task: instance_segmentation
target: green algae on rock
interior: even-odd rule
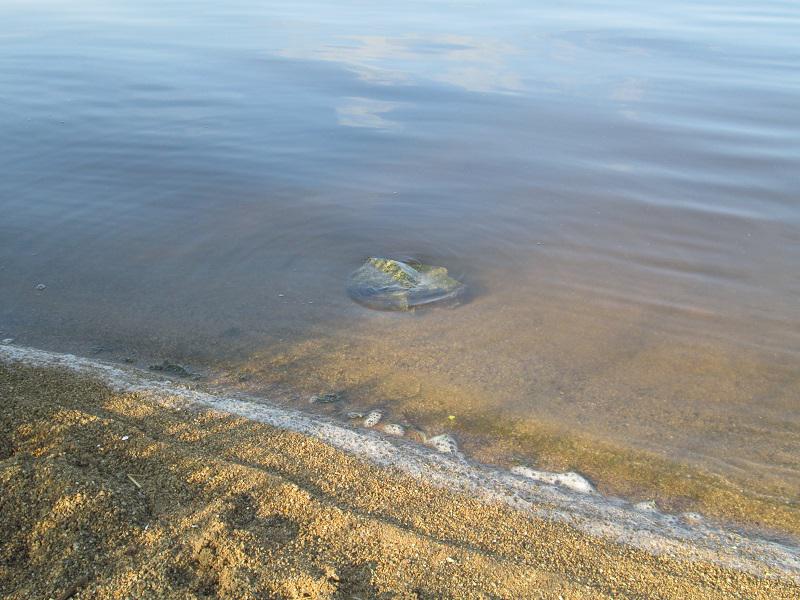
[[[461,282],[449,276],[446,268],[414,262],[404,262],[392,259],[371,257],[351,275],[348,286],[348,293],[356,301],[370,308],[381,310],[395,310],[404,311],[419,306],[455,300],[463,294],[465,287]]]

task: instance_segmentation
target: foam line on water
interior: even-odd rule
[[[205,391],[198,386],[191,387],[153,378],[152,374],[130,367],[13,345],[0,345],[0,361],[40,367],[57,367],[97,378],[116,391],[139,393],[163,405],[187,404],[208,407],[280,428],[313,436],[343,451],[357,455],[379,466],[395,467],[412,476],[458,492],[467,493],[487,501],[501,502],[540,517],[568,523],[582,531],[657,554],[668,554],[691,560],[704,560],[763,576],[767,570],[773,576],[800,582],[800,547],[791,542],[770,540],[751,533],[713,525],[696,515],[684,518],[598,494],[588,482],[575,473],[550,473],[523,467],[506,471],[471,462],[458,453],[443,453],[371,430],[359,430],[325,417],[276,406],[261,398]]]

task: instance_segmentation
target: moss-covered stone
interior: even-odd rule
[[[408,310],[417,306],[454,300],[461,296],[465,288],[461,282],[449,276],[447,269],[443,267],[402,261],[378,257],[371,257],[351,275],[347,291],[354,300],[371,308],[386,310]]]

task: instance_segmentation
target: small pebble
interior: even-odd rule
[[[47,287],[45,284],[41,283],[37,285],[36,284],[35,289],[41,291],[46,289]]]
[[[685,512],[680,515],[683,521],[689,524],[695,525],[700,523],[704,520],[702,515],[698,513],[694,512]]]
[[[392,424],[387,424],[383,426],[383,431],[389,435],[400,436],[405,436],[405,431],[404,427],[398,424],[390,423]]]
[[[129,436],[127,435],[123,436],[121,438],[122,441],[127,441],[129,438]]]
[[[580,493],[591,494],[596,494],[597,490],[591,482],[580,474],[571,471],[562,473],[542,471],[519,465],[511,468],[512,473],[549,485],[555,485],[567,488]]]
[[[358,412],[348,412],[346,416],[350,419],[356,419],[363,418],[365,414]]]
[[[310,398],[309,402],[313,404],[315,403],[324,404],[333,403],[341,400],[341,394],[334,392],[320,395],[315,395]]]
[[[368,413],[365,418],[363,424],[366,427],[373,427],[378,424],[381,420],[383,416],[382,412],[378,410],[373,410]]]
[[[193,374],[179,364],[165,360],[159,365],[153,365],[149,366],[149,370],[170,373],[182,377],[189,377]]]
[[[454,454],[458,452],[458,448],[456,440],[451,436],[447,434],[440,434],[442,435],[435,436],[427,440],[425,443],[440,452]]]
[[[656,503],[653,501],[643,501],[635,504],[632,506],[637,510],[643,512],[652,512],[654,513],[658,511]]]

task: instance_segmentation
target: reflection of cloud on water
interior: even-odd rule
[[[629,78],[612,88],[610,95],[611,99],[622,104],[622,106],[617,113],[627,120],[636,121],[640,120],[639,112],[627,105],[641,102],[645,97],[646,92],[645,87],[645,82],[640,79]]]
[[[385,118],[383,114],[393,110],[400,104],[395,102],[381,101],[367,98],[355,97],[346,98],[346,103],[337,108],[338,123],[343,126],[368,128],[387,131],[399,129],[400,125],[396,122]]]
[[[632,121],[640,121],[641,119],[639,112],[633,110],[627,109],[623,109],[618,111],[619,115],[620,115],[626,119]]]
[[[628,163],[609,163],[605,166],[610,170],[622,173],[629,173],[634,171],[633,165]]]
[[[311,49],[287,48],[279,53],[284,57],[338,62],[357,74],[363,81],[385,85],[412,84],[425,79],[457,86],[469,91],[484,92],[514,92],[522,89],[521,78],[508,63],[508,58],[517,52],[513,46],[493,40],[456,35],[438,35],[425,37],[416,35],[397,37],[375,36],[353,36],[345,38],[338,44],[328,44]]]
[[[474,67],[465,67],[463,68],[453,69],[442,74],[440,81],[447,83],[472,91],[483,91],[483,92],[504,90],[507,91],[519,90],[522,86],[519,77],[512,73],[507,73],[497,72],[492,75],[491,81],[487,80],[486,70]]]
[[[582,58],[581,57],[583,50],[580,46],[570,41],[555,38],[555,39],[551,40],[549,53],[553,60],[559,62],[574,63]]]
[[[614,100],[622,102],[637,102],[642,100],[645,95],[645,83],[640,79],[627,79],[612,90],[611,97]]]

